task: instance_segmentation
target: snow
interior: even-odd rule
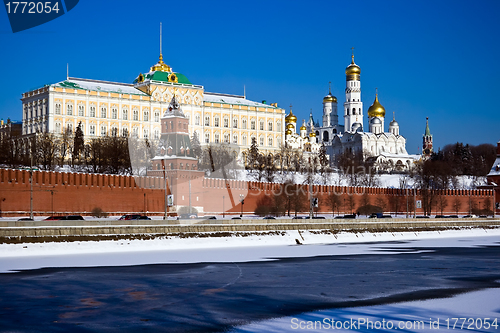
[[[449,298],[407,302],[394,304],[326,310],[304,313],[294,317],[285,317],[253,323],[235,328],[231,333],[255,332],[294,332],[298,330],[307,332],[327,330],[332,330],[332,323],[342,322],[343,328],[336,327],[335,331],[343,332],[354,331],[362,332],[377,331],[385,332],[404,329],[411,332],[430,332],[438,330],[457,330],[489,332],[497,332],[499,328],[490,325],[500,324],[498,319],[500,310],[498,300],[500,296],[500,289],[487,289],[459,295]],[[307,329],[308,322],[316,323],[316,329]],[[485,330],[488,321],[490,328]],[[380,324],[382,328],[376,329]],[[389,329],[390,325],[394,329]]]
[[[398,248],[406,249],[410,246],[424,248],[460,246],[470,247],[492,245],[500,241],[500,229],[462,229],[437,232],[373,233],[358,233],[344,232],[337,234],[320,234],[307,231],[291,231],[275,233],[240,233],[227,237],[180,238],[172,236],[147,240],[96,241],[8,244],[0,244],[0,273],[45,267],[76,267],[113,266],[167,263],[229,262],[243,262],[265,260],[274,260],[274,258],[307,257],[325,255],[348,255],[378,253],[399,253]],[[296,240],[300,241],[303,245],[297,245]],[[404,243],[392,243],[395,241],[404,241]]]
[[[217,103],[223,103],[228,104],[241,105],[261,107],[270,108],[275,108],[270,105],[257,102],[251,101],[242,96],[230,95],[211,93],[205,92],[204,97],[204,102]]]
[[[94,91],[110,92],[126,94],[132,94],[148,96],[146,94],[139,90],[135,88],[132,84],[128,84],[113,82],[95,80],[74,78],[69,78],[68,80],[57,83],[62,86],[62,87],[68,88],[60,83],[69,82],[76,84],[80,89]]]

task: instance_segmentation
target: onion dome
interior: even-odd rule
[[[346,67],[345,74],[349,76],[350,75],[357,75],[359,80],[359,76],[361,72],[360,67],[354,63],[354,55],[352,55],[352,61],[350,65]]]
[[[304,123],[300,128],[300,131],[307,130],[307,129]]]
[[[285,131],[285,135],[287,135],[287,136],[292,134],[292,130],[288,129]]]
[[[381,120],[379,118],[375,117],[376,118],[372,118],[370,122],[373,126],[374,125],[381,124]]]
[[[171,67],[164,63],[162,54],[160,54],[158,63],[151,67],[151,72],[159,71],[164,72],[172,72],[172,71]]]
[[[399,126],[398,122],[393,119],[390,123],[389,125],[392,127],[395,126]]]
[[[316,133],[314,132],[310,132],[309,135],[309,137],[316,137]]]
[[[286,126],[286,128],[291,130],[294,129],[294,125],[290,123]]]
[[[290,114],[285,118],[286,123],[296,123],[297,119],[297,118],[294,114],[293,116],[292,110],[290,110]]]
[[[337,103],[337,98],[330,93],[323,98],[323,103],[325,103],[332,102]]]
[[[378,98],[378,94],[376,94],[375,100],[368,110],[368,115],[370,118],[373,117],[385,117],[385,108],[379,103]]]

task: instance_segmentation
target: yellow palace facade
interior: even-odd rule
[[[203,86],[192,84],[183,74],[174,72],[164,61],[161,54],[159,62],[150,68],[149,72],[140,74],[132,84],[103,81],[68,77],[66,80],[27,92],[22,95],[23,119],[23,135],[46,132],[60,134],[68,129],[74,132],[80,122],[86,139],[101,136],[129,136],[141,139],[156,140],[160,138],[161,130],[160,118],[164,115],[174,94],[180,103],[183,111],[189,119],[189,136],[197,135],[202,145],[213,143],[224,143],[236,145],[243,149],[248,148],[254,136],[261,151],[272,152],[280,148],[284,135],[285,111],[274,104],[261,103],[249,100],[244,96],[205,92]]]

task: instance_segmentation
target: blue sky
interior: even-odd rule
[[[299,119],[307,118],[311,109],[316,120],[322,118],[322,99],[328,92],[328,82],[332,81],[332,93],[339,99],[339,121],[343,123],[342,105],[345,100],[345,67],[350,63],[351,47],[355,47],[355,61],[361,68],[361,84],[365,115],[374,98],[378,86],[380,103],[386,108],[386,125],[395,111],[401,134],[407,138],[408,153],[417,153],[428,116],[436,148],[459,141],[473,144],[496,143],[500,138],[500,121],[497,95],[500,91],[500,1],[279,1],[171,1],[81,0],[74,9],[57,19],[26,31],[12,34],[5,9],[0,9],[0,61],[2,68],[0,103],[0,118],[21,120],[21,94],[33,88],[65,79],[67,62],[70,69],[70,76],[131,83],[139,73],[147,71],[159,58],[159,21],[163,22],[163,53],[165,62],[177,72],[183,73],[195,84],[203,85],[206,91],[236,94],[243,94],[244,84],[248,99],[277,103],[288,111],[290,103]]]

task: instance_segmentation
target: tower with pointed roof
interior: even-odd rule
[[[346,132],[353,132],[352,126],[356,123],[363,124],[363,110],[362,112],[363,105],[361,101],[361,96],[360,75],[361,71],[359,66],[355,64],[354,59],[354,54],[352,53],[351,59],[351,64],[345,69],[346,79],[346,86],[345,90],[346,100],[344,104],[344,127]],[[358,128],[358,124],[356,127]]]
[[[433,137],[431,133],[429,128],[428,117],[426,119],[426,125],[425,132],[423,136],[423,140],[422,153],[423,157],[428,158],[430,157],[433,151]]]

